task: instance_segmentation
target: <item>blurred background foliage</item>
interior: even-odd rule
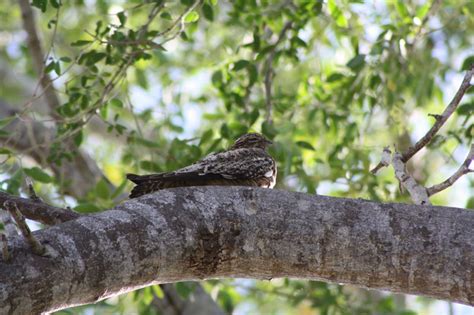
[[[105,210],[122,200],[132,186],[123,179],[126,172],[145,173],[171,170],[187,165],[213,151],[225,149],[237,136],[249,131],[261,132],[275,141],[270,153],[278,160],[278,189],[384,201],[410,202],[409,197],[400,191],[392,170],[385,169],[375,176],[368,171],[379,161],[383,147],[389,144],[402,151],[420,138],[435,120],[427,115],[440,113],[455,93],[468,64],[474,60],[474,1],[433,1],[264,0],[206,1],[32,0],[38,33],[46,54],[43,71],[51,77],[61,105],[50,111],[40,91],[17,1],[9,0],[0,9],[0,100],[17,110],[16,114],[0,116],[1,164],[0,189],[16,194],[22,194],[25,176],[32,178],[39,194],[51,203],[85,212]],[[280,279],[269,281],[236,280],[208,281],[203,286],[226,312],[264,314],[460,314],[467,310],[447,303],[316,282]],[[416,179],[425,186],[438,183],[450,175],[462,162],[474,135],[472,88],[456,112],[433,142],[410,162],[409,167]],[[163,295],[158,285],[90,306],[61,312],[65,314],[159,314],[151,301]],[[40,163],[26,150],[16,150],[8,126],[15,118],[37,121],[54,130],[54,140],[49,142],[47,162]],[[102,178],[91,179],[86,194],[70,194],[65,187],[76,183],[55,175],[54,166],[73,160],[79,149],[85,151],[105,174]],[[451,188],[433,198],[435,204],[474,208],[474,178],[466,176]],[[176,285],[183,298],[192,298],[192,284]]]

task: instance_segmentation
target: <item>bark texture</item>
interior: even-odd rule
[[[165,190],[126,202],[111,210],[70,221],[33,233],[47,248],[49,257],[35,256],[23,239],[17,238],[10,240],[10,252],[13,257],[8,263],[0,262],[0,313],[40,313],[97,301],[106,297],[156,283],[231,277],[266,279],[278,277],[302,278],[353,284],[360,286],[413,294],[419,294],[466,304],[474,305],[474,212],[455,208],[398,204],[385,204],[356,199],[335,198],[274,190],[244,187],[192,187]]]

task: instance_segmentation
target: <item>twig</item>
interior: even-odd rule
[[[45,252],[45,248],[34,236],[25,221],[24,215],[23,216],[15,203],[11,201],[6,201],[3,205],[10,213],[17,224],[18,227],[24,237],[28,242],[34,253],[38,255],[43,255]]]
[[[11,217],[8,212],[0,208],[0,221],[3,225],[5,234],[9,237],[15,236],[19,233],[18,232],[14,223]]]
[[[423,19],[420,24],[413,39],[411,47],[415,47],[415,44],[417,40],[421,37],[423,28],[427,25],[429,20],[436,12],[439,9],[441,2],[440,0],[434,0],[430,5],[430,7],[428,11]]]
[[[42,201],[39,202],[28,199],[15,196],[2,192],[0,192],[0,206],[6,202],[14,203],[22,214],[29,219],[37,221],[47,225],[53,225],[64,222],[68,221],[73,220],[81,216],[80,214],[69,209],[65,209],[56,207],[49,205]]]
[[[463,97],[469,87],[472,87],[470,82],[474,73],[474,63],[468,71],[467,71],[461,84],[453,99],[452,100],[441,115],[437,118],[435,123],[432,127],[414,146],[410,147],[407,151],[402,154],[401,160],[404,164],[419,151],[429,143],[444,124],[456,109]]]
[[[162,32],[157,35],[156,37],[165,35],[172,31],[179,23],[180,27],[178,31],[170,37],[159,43],[159,47],[170,41],[174,39],[181,34],[184,30],[185,21],[184,21],[187,14],[188,14],[192,11],[199,5],[203,3],[203,0],[197,0],[186,10],[181,14],[169,28]]]
[[[41,198],[38,197],[34,189],[33,184],[30,178],[27,175],[26,180],[26,181],[28,188],[28,192],[30,199],[36,202],[42,202]]]
[[[45,94],[46,100],[50,108],[50,112],[53,117],[60,117],[56,112],[56,108],[58,108],[60,104],[59,100],[52,86],[52,81],[49,75],[44,72],[45,67],[44,54],[35,24],[36,20],[28,0],[19,0],[19,4],[21,9],[23,22],[23,26],[27,34],[28,40],[28,47],[37,73],[40,77],[40,83]],[[59,23],[56,20],[56,25]]]
[[[272,122],[272,83],[274,72],[272,65],[277,51],[277,47],[283,39],[286,33],[292,26],[292,21],[287,21],[284,26],[280,32],[277,40],[273,46],[265,63],[265,77],[264,82],[265,90],[266,106],[267,110],[265,119],[268,124]]]
[[[8,243],[6,235],[2,233],[0,233],[0,240],[2,248],[2,253],[3,261],[8,262],[11,258],[11,256],[8,247]]]
[[[412,199],[415,204],[424,205],[430,205],[431,203],[429,199],[428,193],[426,188],[417,183],[415,179],[407,172],[405,163],[403,162],[401,153],[396,152],[393,156],[392,160],[392,164],[395,171],[395,175],[398,180],[403,187],[408,191]]]
[[[376,174],[381,168],[386,167],[389,165],[390,165],[391,157],[392,152],[391,151],[387,145],[383,150],[381,160],[370,172],[373,174]]]
[[[470,169],[469,167],[472,162],[474,159],[474,144],[471,144],[470,150],[465,160],[456,172],[451,176],[447,179],[441,183],[430,187],[427,190],[429,196],[433,195],[449,187],[455,183],[459,178],[468,173],[474,172],[474,169]]]

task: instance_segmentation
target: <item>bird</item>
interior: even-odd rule
[[[186,167],[173,171],[169,172],[145,175],[127,174],[126,178],[137,185],[132,189],[129,198],[134,198],[160,190],[168,188],[196,186],[206,186],[210,185],[225,186],[251,186],[267,188],[274,188],[276,181],[277,171],[276,162],[267,152],[267,148],[272,142],[259,133],[248,133],[241,136],[225,151],[210,154],[198,161]]]

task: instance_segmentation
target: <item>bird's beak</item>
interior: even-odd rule
[[[269,145],[273,144],[273,142],[267,139],[266,138],[266,143]]]

